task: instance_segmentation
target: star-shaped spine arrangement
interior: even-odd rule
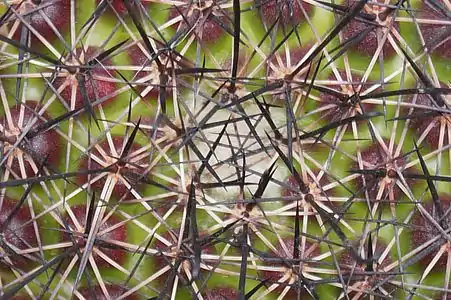
[[[10,0],[0,3],[0,299],[414,299],[450,299],[451,257],[450,214],[451,188],[451,2],[447,0],[346,0],[340,1],[298,0],[129,0]]]

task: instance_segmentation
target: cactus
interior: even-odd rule
[[[354,0],[332,1],[306,0],[205,1],[125,0],[27,0],[2,2],[0,24],[1,71],[0,78],[0,299],[448,299],[451,265],[449,201],[451,196],[451,157],[450,88],[451,4],[449,0]]]

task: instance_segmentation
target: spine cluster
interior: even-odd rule
[[[25,0],[0,3],[0,299],[448,299],[451,268],[449,201],[451,194],[451,151],[450,86],[451,4],[448,0],[354,1],[276,0],[149,1],[93,0]]]

